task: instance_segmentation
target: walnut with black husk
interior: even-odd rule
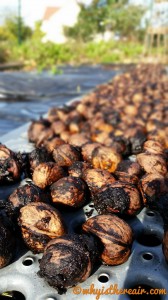
[[[127,159],[128,160],[123,160],[119,163],[115,172],[116,177],[121,181],[126,181],[133,184],[137,184],[139,180],[140,175],[141,177],[142,170],[140,166],[137,162],[133,162]]]
[[[36,203],[31,203],[21,208],[20,211],[19,224],[21,228],[22,234],[23,239],[28,248],[34,253],[38,253],[43,252],[45,247],[50,240],[63,235],[67,232],[61,215],[58,210],[47,204],[40,202]]]
[[[136,186],[127,182],[117,181],[115,182],[110,184],[104,187],[98,192],[97,193],[94,198],[94,203],[95,207],[99,214],[106,213],[114,213],[130,215],[134,215],[138,213],[139,213],[142,208],[142,203],[141,196],[139,190],[135,187]]]
[[[49,197],[48,197],[47,193],[44,193],[43,190],[42,190],[32,182],[30,182],[20,186],[18,188],[13,191],[11,195],[10,195],[6,204],[7,213],[9,217],[10,217],[14,220],[18,218],[19,214],[20,208],[32,202],[47,202]]]
[[[57,164],[52,162],[47,162],[49,163],[42,163],[38,165],[35,169],[33,173],[33,182],[39,187],[43,189],[55,182],[66,175],[62,167],[58,166]]]
[[[110,184],[116,181],[114,177],[113,177],[111,173],[105,170],[99,169],[93,169],[87,168],[83,173],[83,178],[87,184],[92,195],[96,194],[99,190],[105,186]]]
[[[123,220],[115,215],[108,215],[102,214],[89,219],[82,225],[82,229],[87,233],[93,234],[94,236],[98,237],[103,245],[103,250],[100,255],[101,260],[108,265],[118,265],[124,263],[128,258],[131,253],[131,248],[133,239],[133,235],[131,227]]]
[[[48,153],[52,153],[54,149],[63,144],[65,144],[65,143],[61,138],[57,137],[54,137],[50,139],[44,141],[43,145],[46,149],[48,152]]]
[[[83,235],[72,234],[70,235],[65,235],[59,238],[53,240],[48,243],[46,247],[42,258],[40,261],[40,268],[39,275],[45,279],[51,286],[57,289],[60,294],[67,291],[66,289],[84,281],[89,277],[92,271],[95,262],[98,256],[98,248],[96,240],[91,236],[83,234]]]
[[[9,182],[13,182],[18,180],[19,178],[20,180],[21,172],[21,168],[19,160],[16,154],[11,150],[4,145],[0,144],[0,183]]]
[[[144,127],[142,126],[138,126],[136,123],[126,129],[124,133],[124,137],[128,140],[130,141],[131,147],[131,152],[134,154],[140,153],[142,151],[143,143],[145,142],[146,138],[146,131]],[[129,119],[129,117],[127,114],[126,118]]]
[[[91,166],[88,162],[79,161],[75,161],[68,169],[68,171],[69,175],[74,177],[78,177],[82,178],[83,176],[83,174],[85,171],[86,170],[92,167]]]
[[[90,163],[92,162],[92,154],[94,150],[95,149],[101,145],[102,144],[90,142],[82,146],[82,156],[85,162],[86,161]]]
[[[89,142],[90,140],[87,136],[86,134],[82,133],[75,133],[77,134],[73,134],[69,137],[68,142],[70,144],[74,146],[75,147],[81,147],[85,144]]]
[[[52,202],[55,204],[60,204],[64,206],[77,208],[82,207],[85,203],[87,190],[86,185],[83,180],[77,177],[76,177],[68,176],[70,177],[65,177],[59,180],[58,181],[51,185],[51,192]]]
[[[78,150],[74,147],[68,144],[65,144],[61,145],[52,151],[53,157],[58,166],[67,167],[71,166],[74,162],[75,161],[79,161],[80,159],[80,154]]]
[[[161,196],[165,194],[168,194],[168,178],[158,173],[153,173],[155,174],[147,174],[142,177],[139,183],[139,187],[142,194],[144,205],[150,208],[151,209],[156,209],[158,206],[160,202]]]
[[[52,157],[44,147],[38,147],[40,148],[35,148],[32,152],[28,154],[29,166],[31,174],[32,174],[34,170],[39,164],[48,162],[52,162],[53,160],[53,158]]]
[[[118,154],[114,148],[110,147],[101,146],[96,148],[95,148],[92,153],[92,157],[91,162],[94,168],[98,168],[106,170],[112,173],[115,172],[116,169],[122,158],[121,158],[120,154]]]
[[[157,173],[162,175],[165,176],[167,172],[166,157],[165,159],[164,149],[160,142],[150,140],[145,142],[143,147],[145,152],[137,155],[137,161],[145,172],[148,173],[152,174]]]
[[[28,138],[30,142],[37,143],[41,134],[45,133],[46,130],[50,129],[50,127],[51,123],[46,119],[42,119],[42,117],[40,120],[36,120],[32,122],[28,130]]]
[[[14,251],[14,247],[15,243],[13,234],[9,228],[7,227],[2,218],[0,218],[0,269],[8,265],[12,258]]]

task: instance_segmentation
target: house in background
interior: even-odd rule
[[[76,0],[57,0],[53,1],[53,6],[48,6],[46,7],[42,21],[42,24],[41,29],[45,34],[44,39],[43,37],[43,42],[50,41],[57,43],[62,43],[66,42],[66,38],[64,34],[64,26],[73,26],[77,21],[78,15],[80,11],[80,7],[77,2]]]

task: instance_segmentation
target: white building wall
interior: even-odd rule
[[[64,35],[64,26],[72,26],[77,22],[77,18],[80,11],[80,7],[76,4],[76,1],[72,0],[68,0],[68,4],[66,0],[62,0],[62,7],[48,20],[44,20],[41,28],[44,33],[46,33],[45,37],[43,38],[43,42],[50,41],[57,43],[62,43],[66,42],[66,38]],[[54,2],[55,7],[57,3]]]

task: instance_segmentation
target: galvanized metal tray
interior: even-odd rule
[[[131,295],[131,291],[139,293],[144,289],[146,290],[146,295],[144,291],[137,299],[162,299],[168,300],[168,273],[168,266],[165,261],[162,251],[163,224],[162,219],[158,212],[145,209],[143,209],[138,215],[127,220],[133,230],[135,239],[133,245],[131,254],[127,262],[121,265],[112,267],[104,265],[98,266],[91,276],[84,282],[77,285],[77,287],[68,289],[67,294],[59,295],[56,290],[52,288],[41,278],[37,274],[39,267],[39,260],[42,255],[35,255],[29,251],[24,253],[24,249],[18,251],[14,261],[6,267],[0,270],[0,294],[9,291],[19,291],[25,296],[26,300],[74,300],[78,299],[85,300],[108,300],[112,299],[116,300],[121,299],[121,300],[136,299],[137,295]],[[33,149],[33,145],[28,142],[27,135],[27,131],[29,124],[25,125],[0,138],[0,142],[6,145],[14,151],[29,152]],[[77,211],[79,212],[67,214],[66,218],[71,232],[76,232],[76,228],[88,218],[97,214],[92,203]],[[5,197],[5,190],[1,188],[0,198]]]

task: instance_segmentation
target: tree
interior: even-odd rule
[[[66,36],[80,40],[86,41],[89,40],[93,39],[93,38],[95,34],[100,32],[104,32],[104,25],[101,21],[105,19],[106,9],[106,7],[102,7],[98,5],[99,0],[93,0],[92,4],[89,6],[85,6],[84,4],[80,4],[81,11],[80,12],[78,17],[78,21],[75,25],[74,27],[65,27],[65,32]]]
[[[111,27],[113,31],[117,33],[122,37],[126,37],[130,39],[134,39],[138,38],[138,34],[140,30],[142,33],[142,29],[140,28],[140,24],[142,17],[144,13],[144,8],[140,6],[134,5],[126,5],[121,7],[121,6],[114,10],[109,11],[109,13],[108,17],[109,23],[113,20],[114,21],[112,26]]]
[[[66,36],[79,40],[85,41],[92,40],[97,33],[103,33],[107,30],[117,33],[122,37],[132,38],[139,29],[140,22],[144,12],[144,8],[136,5],[128,5],[126,0],[106,0],[104,5],[101,5],[101,0],[93,0],[89,7],[82,4],[80,5],[81,9],[80,14],[79,12],[78,20],[74,27],[66,27],[65,32]]]
[[[31,37],[33,41],[38,42],[40,43],[42,39],[45,35],[45,34],[41,29],[42,21],[40,20],[35,22],[35,27],[32,33],[32,36]]]
[[[22,41],[24,41],[29,38],[30,38],[32,34],[32,30],[29,26],[25,25],[23,19],[14,15],[6,17],[6,18],[3,25],[0,28],[0,40],[7,40],[16,41],[18,38],[18,25],[20,21],[20,23],[21,33],[20,31],[21,36],[20,37]]]

